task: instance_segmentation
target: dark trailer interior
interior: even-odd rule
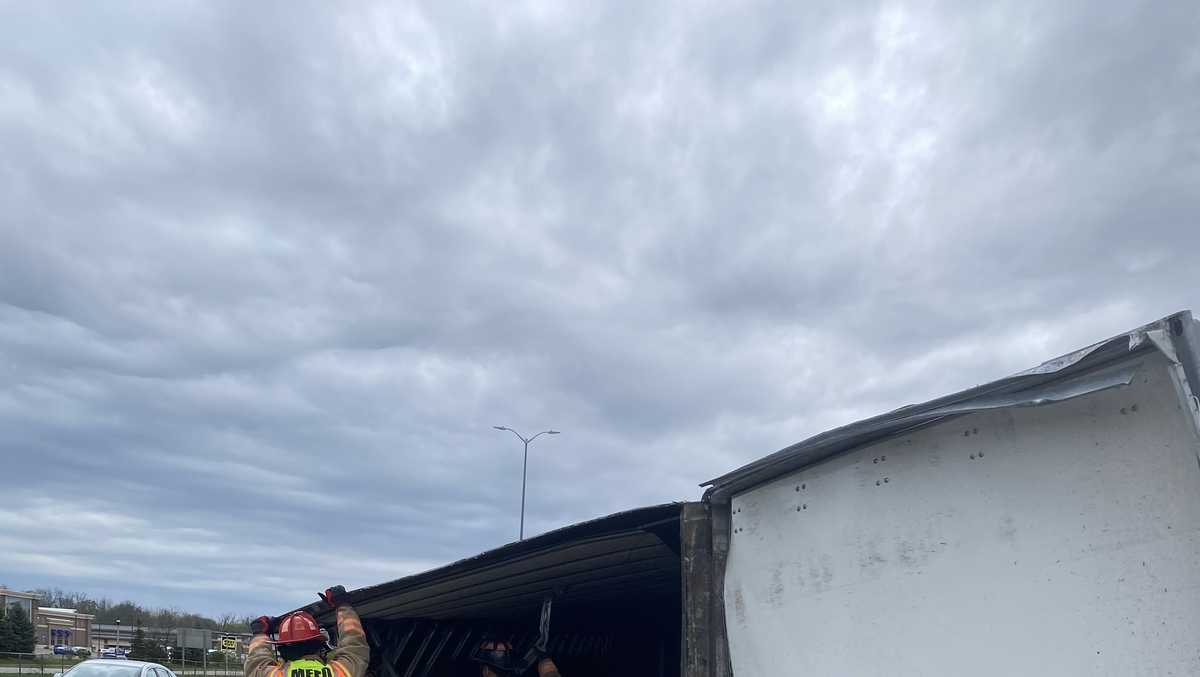
[[[509,545],[430,571],[349,593],[360,614],[372,648],[371,673],[375,677],[439,677],[479,675],[479,665],[469,659],[472,651],[485,637],[509,640],[519,654],[536,639],[543,599],[554,594],[549,630],[549,650],[565,677],[597,677],[610,675],[657,677],[680,675],[683,615],[680,546],[682,504],[669,504],[632,510],[564,528]],[[333,615],[327,611],[317,619],[333,633]]]

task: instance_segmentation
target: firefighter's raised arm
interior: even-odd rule
[[[341,585],[327,590],[319,596],[336,611],[337,627],[337,647],[329,655],[329,661],[338,677],[364,677],[369,663],[370,650],[360,618],[349,602],[345,589]]]
[[[250,629],[253,635],[250,641],[247,656],[244,665],[244,677],[270,677],[279,670],[280,664],[271,645],[268,633],[272,624],[272,619],[266,616],[261,616],[250,623]]]

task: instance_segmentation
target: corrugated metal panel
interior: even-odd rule
[[[473,649],[484,636],[503,639],[515,646],[521,646],[530,642],[532,633],[508,630],[499,627],[457,622],[434,622],[423,620],[406,620],[389,623],[377,623],[368,627],[369,640],[376,649],[373,656],[371,672],[387,677],[423,677],[440,674],[460,674]],[[551,634],[548,644],[549,651],[560,662],[575,659],[602,659],[610,654],[619,640],[611,634],[565,633]],[[468,671],[477,674],[477,668]]]
[[[455,673],[484,636],[507,638],[519,655],[535,640],[536,619],[547,594],[556,594],[550,637],[551,653],[560,659],[582,661],[572,674],[601,674],[613,654],[648,660],[646,640],[659,631],[649,650],[678,644],[678,607],[681,590],[679,547],[681,504],[666,504],[629,511],[567,527],[503,547],[430,571],[348,593],[363,620],[372,648],[372,671],[382,677],[421,677]],[[318,604],[305,607],[328,627],[333,616]]]
[[[440,582],[401,591],[362,606],[362,612],[370,617],[390,618],[419,616],[433,618],[449,616],[478,615],[498,606],[507,606],[520,601],[536,606],[547,591],[563,586],[577,586],[619,577],[637,579],[657,571],[678,569],[677,559],[657,536],[643,531],[563,544],[544,552],[500,563],[479,571],[471,570]]]
[[[350,598],[364,620],[479,618],[512,614],[539,608],[544,595],[565,587],[564,601],[571,602],[587,599],[601,599],[610,594],[630,595],[672,586],[679,587],[678,526],[681,504],[666,504],[633,510],[574,525],[505,546],[428,572],[349,592]],[[304,607],[328,625],[333,618],[319,603]]]
[[[1170,342],[1184,341],[1196,325],[1189,311],[1182,311],[1163,319],[1066,355],[1006,378],[917,405],[912,405],[817,435],[707,482],[706,500],[727,500],[733,495],[768,481],[781,474],[793,471],[883,438],[914,430],[954,416],[1006,406],[1032,406],[1069,399],[1099,389],[1121,384],[1117,382],[1106,383],[1089,376],[1064,389],[1063,383],[1074,377],[1092,374],[1109,364],[1138,352],[1160,350]]]

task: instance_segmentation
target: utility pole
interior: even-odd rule
[[[528,451],[530,443],[538,437],[544,434],[556,435],[561,433],[555,430],[546,430],[538,433],[530,438],[526,438],[512,428],[505,426],[493,426],[496,430],[507,431],[512,433],[522,441],[524,445],[524,456],[522,486],[519,540],[523,540],[523,528],[525,508],[526,488],[528,457]]]

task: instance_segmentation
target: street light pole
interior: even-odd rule
[[[521,505],[519,540],[523,540],[523,530],[525,507],[527,476],[528,454],[529,445],[538,437],[544,434],[557,435],[561,431],[551,430],[546,430],[538,433],[532,437],[526,438],[512,428],[505,426],[493,426],[496,430],[507,431],[512,433],[524,443],[524,454]]]
[[[115,619],[116,629],[116,633],[115,650],[120,650],[120,627],[121,623],[120,619]]]

